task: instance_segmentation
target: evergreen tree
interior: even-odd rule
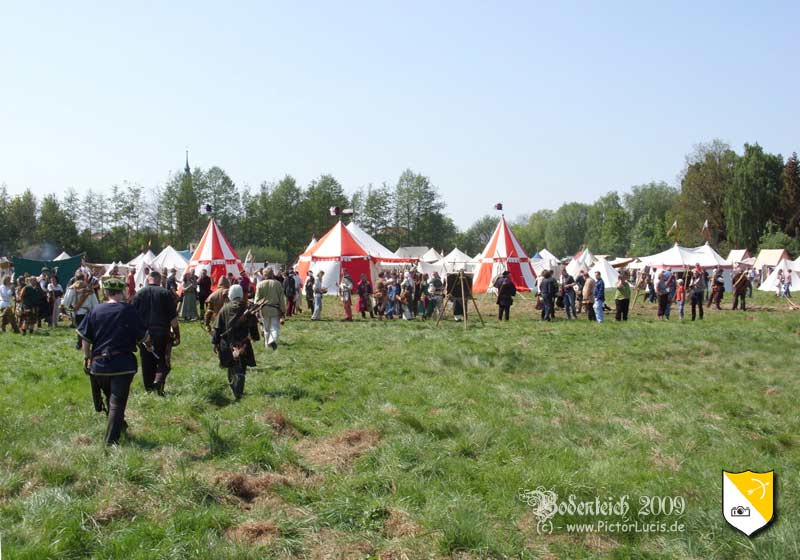
[[[782,183],[779,198],[777,218],[778,225],[782,228],[785,233],[793,237],[800,237],[800,165],[795,151],[787,160],[782,173]]]
[[[761,146],[745,144],[745,150],[743,156],[737,160],[733,174],[733,179],[724,196],[724,211],[726,223],[727,238],[733,246],[755,249],[768,221],[772,218],[776,211],[781,185],[781,180],[784,164],[782,156],[765,153]]]
[[[199,202],[194,188],[192,174],[187,163],[186,168],[181,177],[175,201],[175,232],[173,244],[176,249],[181,250],[187,248],[191,242],[197,241],[199,226]]]

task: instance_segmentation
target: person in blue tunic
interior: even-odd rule
[[[105,440],[106,445],[118,444],[121,432],[128,427],[124,417],[131,384],[138,367],[136,356],[137,344],[145,339],[147,333],[146,328],[133,306],[124,302],[125,283],[121,278],[110,277],[103,280],[103,286],[108,302],[96,306],[84,317],[77,330],[82,339],[82,345],[84,356],[84,370],[91,377],[93,389],[98,386],[105,399],[105,406],[96,402],[96,408],[105,409],[108,419]]]

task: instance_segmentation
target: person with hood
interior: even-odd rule
[[[352,279],[349,272],[345,270],[343,273],[343,277],[339,285],[340,298],[343,304],[345,316],[344,321],[350,322],[353,320],[352,311],[352,293],[354,286]]]
[[[265,345],[273,350],[277,349],[281,326],[283,322],[287,304],[283,285],[275,279],[273,271],[270,267],[265,273],[264,278],[257,286],[255,300],[256,305],[262,305],[261,314]],[[288,280],[295,284],[290,276]]]
[[[509,320],[510,308],[513,303],[513,298],[516,294],[516,288],[510,277],[510,272],[507,270],[502,273],[501,278],[498,283],[497,300],[496,302],[499,308],[498,315],[498,320],[501,321],[505,318],[506,322]]]
[[[230,287],[230,282],[226,276],[220,276],[217,289],[209,295],[206,301],[207,307],[204,318],[204,327],[209,333],[212,332],[212,326],[219,312],[228,300],[228,291]]]
[[[256,366],[255,357],[251,341],[259,341],[258,321],[255,313],[251,313],[244,298],[242,287],[238,285],[232,285],[229,289],[228,294],[229,302],[224,305],[216,319],[212,335],[212,341],[214,352],[218,355],[220,368],[227,368],[228,376],[228,381],[236,401],[240,400],[243,395],[247,368]]]
[[[194,321],[198,319],[197,308],[197,277],[193,269],[192,271],[186,271],[183,276],[183,303],[181,309],[181,318],[187,321]]]

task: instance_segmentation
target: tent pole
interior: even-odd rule
[[[464,325],[465,331],[467,330],[468,316],[468,307],[465,303],[464,283],[463,278],[463,271],[459,271],[459,279],[461,291],[462,306],[462,310],[464,314]]]

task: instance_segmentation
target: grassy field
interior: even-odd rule
[[[539,322],[529,302],[516,302],[510,323],[497,323],[491,299],[481,303],[488,323],[465,332],[459,323],[341,322],[338,302],[328,297],[326,322],[310,323],[307,313],[286,323],[278,352],[257,347],[258,368],[249,373],[245,399],[235,404],[200,324],[183,325],[183,345],[177,349],[165,399],[144,392],[137,374],[128,407],[129,432],[119,447],[107,450],[101,443],[106,419],[93,411],[88,384],[69,328],[34,337],[0,335],[0,516],[3,559],[138,558],[543,558],[784,559],[800,557],[800,432],[798,362],[800,312],[789,312],[769,295],[757,295],[759,310],[742,313],[708,311],[704,322],[657,322],[652,305],[638,310],[628,323]],[[687,503],[683,515],[650,515],[646,521],[685,524],[683,532],[570,534],[564,524],[588,520],[576,515],[555,517],[553,534],[539,534],[536,517],[518,494],[540,487],[582,500],[628,495],[634,522],[641,496],[682,497]],[[721,470],[775,470],[778,478],[778,516],[772,527],[750,540],[727,525],[721,514]]]

